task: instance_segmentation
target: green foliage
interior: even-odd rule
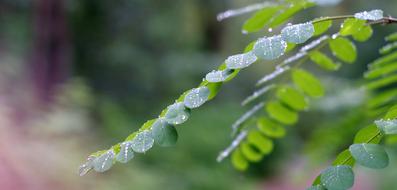
[[[329,44],[330,48],[335,56],[341,60],[347,63],[352,63],[356,60],[357,56],[356,48],[354,44],[349,40],[347,38],[339,37],[335,38],[337,39],[332,39]]]
[[[315,76],[304,70],[300,69],[297,69],[292,72],[292,79],[296,86],[301,90],[308,95],[312,97],[320,97],[324,95],[325,91],[321,83]]]
[[[371,26],[383,16],[383,12],[377,10],[366,13],[357,13],[354,17],[350,16],[340,17],[345,19],[339,32],[331,36],[323,34],[329,30],[335,20],[331,17],[321,18],[308,22],[293,25],[289,24],[281,29],[279,34],[260,38],[248,44],[245,48],[243,53],[229,56],[217,69],[208,73],[199,86],[183,93],[176,101],[161,112],[158,118],[150,120],[143,124],[141,128],[127,137],[125,141],[117,144],[108,149],[90,155],[86,163],[81,166],[79,174],[83,175],[93,168],[96,172],[108,171],[115,162],[125,163],[132,159],[136,153],[144,153],[152,148],[154,144],[161,146],[172,146],[177,142],[178,136],[176,126],[186,122],[190,118],[191,110],[199,107],[217,95],[223,83],[230,81],[242,70],[256,62],[276,60],[288,52],[292,52],[298,44],[304,43],[315,37],[322,36],[305,45],[293,56],[276,65],[275,71],[265,76],[258,84],[263,84],[286,72],[290,72],[289,77],[261,88],[243,102],[244,105],[256,101],[260,102],[233,124],[235,140],[223,153],[222,158],[226,157],[231,153],[231,161],[236,170],[243,171],[248,169],[250,163],[259,162],[274,149],[273,139],[279,139],[286,135],[285,126],[292,125],[298,122],[299,112],[309,108],[309,97],[318,98],[324,96],[325,88],[317,77],[308,70],[300,68],[308,59],[327,71],[337,71],[342,64],[336,63],[328,56],[321,49],[328,46],[334,56],[345,63],[353,63],[357,58],[357,50],[350,37],[357,41],[362,42],[367,40],[371,37],[373,32]],[[397,134],[397,123],[394,119],[397,115],[397,106],[386,114],[385,118],[363,128],[356,134],[353,145],[339,154],[331,166],[322,172],[309,189],[347,189],[353,186],[354,178],[352,168],[356,163],[371,168],[382,168],[388,165],[389,159],[382,146],[378,145],[385,135]],[[266,27],[272,29],[281,25],[299,12],[315,5],[311,1],[301,0],[291,1],[266,7],[256,12],[243,24],[243,31],[247,33],[256,32]],[[381,51],[385,55],[372,63],[369,70],[365,75],[366,79],[371,80],[366,85],[367,89],[372,90],[382,88],[397,82],[397,76],[393,75],[397,69],[396,64],[397,52],[390,52],[395,47],[391,45]],[[367,105],[369,111],[380,113],[389,107],[383,107],[392,101],[397,93],[394,89],[376,95]],[[271,93],[266,100],[258,100],[264,93]],[[394,33],[386,39],[393,42],[396,38]]]

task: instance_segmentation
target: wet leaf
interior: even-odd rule
[[[132,142],[130,141],[125,142],[121,143],[120,147],[120,151],[116,157],[116,160],[122,163],[126,163],[134,157],[134,153],[132,147]]]
[[[286,26],[286,27],[282,29],[281,34],[282,38],[287,42],[299,44],[305,42],[313,36],[314,32],[314,28],[312,23],[311,22],[307,22],[307,23],[298,24]]]
[[[240,69],[245,68],[249,66],[257,60],[257,57],[251,52],[246,52],[248,53],[239,54],[231,56],[228,57],[225,61],[227,68],[232,69]]]
[[[154,140],[152,136],[152,132],[149,130],[144,130],[144,131],[137,133],[137,134],[133,140],[131,141],[132,143],[132,148],[135,152],[140,153],[144,153],[149,150],[153,146],[154,142]]]
[[[210,90],[205,86],[201,86],[203,87],[195,88],[193,89],[186,94],[184,101],[184,105],[189,108],[196,108],[204,104],[208,99],[210,94]]]
[[[379,169],[387,167],[389,163],[389,158],[386,152],[382,146],[375,144],[371,144],[363,143],[361,144],[354,144],[349,147],[349,149],[356,162],[363,166],[376,169]]]
[[[274,36],[272,37],[266,37],[258,39],[258,40],[255,44],[253,49],[253,53],[258,57],[267,60],[272,60],[277,58],[281,56],[285,53],[287,45],[287,43],[283,40],[281,36]]]
[[[165,115],[165,121],[173,125],[178,125],[184,123],[189,118],[190,114],[190,110],[185,107],[184,103],[180,102],[178,103],[176,103],[168,107],[168,109]]]
[[[333,166],[329,167],[324,171],[322,172],[321,177],[321,181],[324,186],[328,189],[333,190],[346,190],[352,187],[354,182],[354,175],[351,167],[349,166],[344,165],[340,165],[338,166]]]
[[[153,124],[152,129],[152,135],[155,143],[161,146],[166,147],[173,146],[176,144],[178,137],[177,131],[176,131],[175,127],[171,125],[164,120],[163,119],[159,119]]]

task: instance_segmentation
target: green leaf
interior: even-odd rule
[[[365,78],[370,79],[378,78],[378,77],[386,75],[394,72],[397,71],[397,62],[393,62],[381,67],[374,68],[365,73],[364,76]]]
[[[285,128],[279,124],[265,117],[262,117],[257,120],[257,126],[260,131],[267,136],[273,138],[280,138],[285,136],[286,132]]]
[[[223,83],[219,82],[217,83],[210,83],[205,86],[209,89],[210,92],[208,96],[208,100],[206,101],[208,101],[212,99],[217,95],[220,90]]]
[[[161,145],[159,146],[166,147],[173,146],[176,144],[178,137],[177,131],[176,131],[175,127],[169,124],[164,120],[163,119],[159,119],[153,124],[152,129],[152,135],[156,144]]]
[[[324,95],[324,89],[320,81],[314,76],[308,72],[304,70],[300,69],[294,69],[292,73],[292,77],[293,81],[297,87],[310,96],[315,97],[320,97]]]
[[[257,162],[263,159],[263,154],[254,149],[249,143],[245,142],[240,145],[240,147],[241,151],[244,156],[248,160],[252,162]]]
[[[397,75],[393,75],[391,76],[387,76],[389,77],[379,79],[366,84],[367,89],[372,90],[378,89],[384,87],[385,87],[394,83],[397,82]]]
[[[361,129],[355,136],[354,141],[354,143],[374,143],[376,144],[380,142],[382,138],[382,134],[381,134],[379,129],[374,125],[373,124]]]
[[[132,143],[132,148],[135,152],[140,153],[144,153],[152,147],[154,143],[154,140],[152,136],[152,132],[148,130],[144,130],[144,131],[137,133],[137,134],[133,140],[131,141]]]
[[[397,51],[395,51],[387,55],[381,57],[377,59],[371,64],[368,66],[372,69],[384,66],[384,65],[388,65],[391,62],[393,62],[397,60]]]
[[[258,131],[250,131],[247,137],[247,141],[256,148],[263,154],[269,154],[273,149],[273,142],[269,139],[264,136]]]
[[[386,114],[383,119],[389,120],[396,119],[397,117],[397,105],[395,105],[391,107]]]
[[[201,87],[192,89],[192,90],[187,93],[184,99],[184,105],[188,108],[196,108],[202,105],[208,100],[210,93],[210,91],[208,87],[204,86]]]
[[[354,175],[351,167],[349,166],[344,165],[341,165],[337,166],[333,166],[329,167],[324,171],[322,172],[321,177],[321,181],[324,186],[328,189],[333,190],[344,190],[348,189],[352,187],[354,182]]]
[[[329,45],[332,52],[336,57],[343,61],[347,63],[352,63],[356,60],[357,56],[356,48],[354,44],[349,40],[345,38],[341,37],[339,37],[335,39],[331,39],[329,42]]]
[[[256,40],[255,40],[251,42],[244,48],[244,53],[247,53],[253,50],[253,48],[256,42]]]
[[[386,119],[382,119],[380,120],[376,120],[375,123],[379,130],[380,130],[384,133],[388,135],[395,134],[397,134],[397,119],[390,119],[384,120]]]
[[[349,149],[352,155],[357,162],[358,163],[363,166],[376,169],[379,169],[387,167],[389,163],[389,158],[386,152],[382,146],[375,144],[369,144],[363,143],[361,144],[354,144],[349,147]]]
[[[281,35],[284,40],[288,42],[298,44],[306,42],[306,41],[312,37],[314,32],[314,28],[311,22],[306,22],[308,23],[304,23],[292,25],[288,25],[284,28],[281,31]]]
[[[391,42],[392,41],[396,41],[397,39],[397,32],[396,32],[394,33],[393,33],[385,37],[385,40]]]
[[[332,25],[332,20],[326,20],[328,21],[314,22],[313,27],[314,25],[314,32],[313,36],[318,36],[326,32]],[[316,21],[315,19],[314,21]]]
[[[327,70],[334,71],[338,70],[340,68],[341,64],[334,63],[329,57],[322,53],[318,51],[313,51],[309,53],[309,54],[311,61],[312,61],[318,65],[322,68]]]
[[[247,53],[232,55],[234,56],[229,56],[225,61],[227,68],[232,69],[240,69],[245,68],[249,66],[257,60],[257,57],[251,52],[247,52]]]
[[[115,154],[113,151],[114,150],[110,150],[105,153],[99,156],[94,159],[92,165],[93,165],[93,169],[98,172],[103,172],[108,170],[112,167],[113,163],[113,161]]]
[[[180,103],[174,103],[173,105],[169,106],[165,115],[165,121],[173,125],[178,125],[184,123],[189,118],[190,114],[190,110],[186,108],[182,102],[178,102]]]
[[[372,27],[370,25],[366,25],[362,27],[359,31],[360,32],[355,33],[352,35],[354,40],[361,42],[367,41],[372,35],[373,33]]]
[[[209,73],[207,73],[205,78],[208,82],[212,83],[216,83],[225,81],[232,73],[233,75],[234,70],[230,69],[226,69],[224,70],[214,70]]]
[[[269,113],[270,117],[280,122],[281,123],[288,125],[291,125],[297,122],[298,118],[298,114],[296,112],[289,109],[281,104],[280,102],[276,101],[271,101],[273,102],[269,102],[266,106],[266,111]]]
[[[333,161],[332,165],[334,166],[341,165],[348,165],[352,167],[354,166],[355,162],[355,161],[352,156],[348,149],[343,151],[336,157],[337,158]]]
[[[397,42],[393,42],[395,43],[391,43],[387,44],[380,49],[379,48],[379,53],[382,54],[387,54],[391,52],[393,50],[397,49]]]
[[[247,33],[256,32],[264,28],[265,26],[275,14],[279,11],[281,7],[279,6],[275,6],[271,7],[267,7],[261,10],[256,12],[252,17],[245,21],[245,22],[242,29],[243,31],[243,33]]]
[[[134,157],[134,153],[132,147],[132,142],[129,141],[121,143],[121,148],[117,156],[116,155],[116,160],[122,163],[126,163]]]
[[[296,44],[292,43],[288,43],[287,41],[287,47],[285,51],[286,53],[292,51],[296,46]]]
[[[287,105],[292,108],[296,110],[304,110],[308,107],[308,103],[306,99],[300,92],[293,88],[288,86],[283,86],[278,88],[276,95],[279,100]]]
[[[383,106],[389,103],[397,98],[397,89],[393,89],[389,90],[383,91],[377,94],[371,98],[372,99],[367,100],[367,104],[370,109],[379,108],[377,107]]]
[[[248,168],[249,164],[247,160],[244,157],[240,151],[240,149],[236,149],[232,154],[231,156],[231,160],[232,164],[236,169],[240,171],[244,171]]]
[[[270,28],[274,28],[282,24],[297,13],[304,9],[311,7],[315,5],[314,3],[302,1],[303,2],[295,3],[291,4],[290,6],[286,6],[282,12],[283,13],[281,13],[275,17],[273,19],[270,23],[269,26]]]
[[[367,21],[354,18],[349,18],[345,20],[341,26],[339,33],[342,36],[346,36],[354,34],[360,31],[360,29],[367,23],[365,22]]]
[[[285,52],[287,45],[287,43],[283,40],[281,36],[273,36],[271,37],[266,37],[258,39],[258,40],[255,44],[253,50],[253,52],[256,56],[265,60],[272,60],[277,58],[283,55]]]

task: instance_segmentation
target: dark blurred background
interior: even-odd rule
[[[241,34],[241,26],[249,14],[218,22],[215,17],[219,12],[259,2],[251,0],[119,0],[115,1],[91,0],[0,0],[0,189],[139,189],[150,190],[259,189],[280,190],[303,189],[340,149],[347,145],[359,126],[355,125],[362,115],[358,110],[365,98],[356,87],[368,63],[378,56],[377,49],[383,45],[383,36],[394,31],[396,26],[376,26],[373,39],[364,44],[358,44],[360,59],[353,65],[346,65],[337,73],[318,72],[330,91],[329,96],[317,102],[311,112],[304,113],[298,125],[289,130],[288,136],[276,143],[276,151],[245,173],[236,172],[228,161],[217,163],[215,159],[219,151],[230,143],[230,125],[248,108],[240,107],[240,101],[252,92],[256,80],[273,70],[274,64],[258,64],[242,73],[232,82],[225,85],[217,98],[192,114],[190,121],[179,127],[180,140],[173,148],[155,148],[144,155],[140,155],[128,164],[119,164],[104,174],[91,173],[83,177],[78,177],[77,168],[91,152],[106,148],[122,140],[147,120],[153,118],[182,92],[197,85],[205,74],[218,66],[228,56],[242,51],[246,44],[258,37],[266,35],[265,31],[252,35]],[[358,11],[379,8],[384,10],[386,14],[397,16],[397,1],[344,0],[341,4],[331,7],[315,7],[298,14],[293,23],[310,20],[320,16],[351,14]],[[376,178],[377,173],[366,171],[358,174],[355,188],[360,190],[385,189],[397,183],[391,178]],[[336,132],[342,127],[349,129],[339,138],[320,142],[311,134],[320,134],[321,138]],[[347,106],[338,104],[338,99],[357,100],[362,100]],[[395,171],[385,169],[392,175]]]

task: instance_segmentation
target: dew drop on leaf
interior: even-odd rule
[[[207,74],[205,78],[208,82],[216,83],[217,82],[222,82],[226,80],[233,72],[233,70],[231,69],[224,69],[226,70],[221,70],[215,71],[215,70]]]
[[[354,17],[358,19],[367,20],[373,20],[371,21],[379,20],[383,18],[383,11],[378,9],[374,10],[368,11],[365,11],[357,13],[354,14]]]
[[[103,172],[109,170],[113,164],[113,161],[115,154],[113,150],[110,150],[105,153],[97,157],[93,160],[93,167],[95,171],[99,172]]]
[[[252,52],[248,52],[246,53],[233,55],[228,57],[225,61],[227,68],[232,69],[241,69],[247,67],[253,63],[257,60],[257,58]]]
[[[188,119],[190,115],[189,110],[185,107],[184,103],[180,102],[178,103],[176,103],[168,107],[167,111],[165,115],[165,119],[169,124],[176,125],[184,123]]]
[[[298,24],[289,26],[284,27],[281,32],[282,39],[286,41],[292,43],[300,44],[305,42],[313,36],[314,32],[314,27],[312,23],[311,22],[307,22],[307,23]]]
[[[93,167],[93,162],[95,158],[94,156],[89,156],[87,159],[86,163],[82,164],[79,168],[79,175],[82,176],[89,172]]]
[[[116,160],[122,163],[126,163],[134,157],[134,153],[132,147],[132,142],[130,141],[125,142],[121,143],[120,147],[120,151],[118,155],[116,156]]]
[[[386,152],[383,147],[377,144],[371,144],[363,143],[361,144],[354,144],[349,147],[349,150],[351,154],[356,161],[358,163],[363,166],[376,169],[379,169],[387,167],[389,163],[389,158]]]
[[[354,180],[354,174],[351,167],[346,165],[339,165],[337,166],[331,166],[321,173],[321,181],[324,186],[328,189],[342,190],[351,188],[353,186]]]
[[[387,119],[388,120],[382,119],[380,120],[376,120],[375,123],[379,129],[383,132],[388,135],[391,134],[397,134],[397,119],[391,119],[393,120]]]
[[[256,42],[253,49],[253,53],[258,57],[267,60],[271,60],[275,59],[279,57],[285,53],[287,47],[287,43],[284,41],[280,35],[276,36],[268,37],[261,38]]]
[[[192,89],[185,97],[184,101],[184,105],[189,108],[196,108],[200,106],[206,102],[207,101],[210,94],[210,90],[206,86],[202,86],[202,87]]]
[[[152,147],[154,143],[154,140],[152,136],[152,132],[148,130],[144,130],[136,135],[135,137],[132,141],[132,146],[131,144],[133,151],[134,151],[138,153],[144,153]]]

